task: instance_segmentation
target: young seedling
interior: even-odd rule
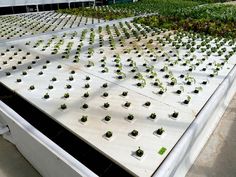
[[[85,122],[87,121],[88,117],[83,115],[81,119],[79,120],[84,123]]]
[[[87,109],[89,107],[88,104],[87,105],[86,103],[82,105],[82,107],[83,109]]]
[[[185,87],[181,86],[180,87],[176,92],[178,94],[182,94],[180,93],[184,92],[184,88]]]
[[[66,104],[63,104],[60,106],[62,110],[63,110],[67,108]]]
[[[16,70],[18,68],[16,66],[12,66],[12,70]]]
[[[87,89],[91,86],[89,84],[85,84],[84,88],[88,88]]]
[[[189,97],[188,95],[187,97],[184,101],[183,103],[185,104],[189,104],[189,103],[191,99],[190,95]]]
[[[33,86],[32,84],[29,88],[30,90],[34,90],[35,88],[34,84]]]
[[[174,118],[177,118],[179,114],[178,112],[174,111],[171,116]]]
[[[47,92],[44,96],[44,99],[48,99],[50,97],[48,93]]]
[[[164,74],[164,78],[174,78],[174,76],[172,72],[170,71],[169,70],[165,76]]]
[[[69,81],[73,81],[74,79],[73,75],[72,77],[71,75],[69,78]]]
[[[141,80],[145,79],[144,78],[143,75],[139,72],[134,76],[134,79]]]
[[[144,78],[139,80],[142,82],[138,82],[137,85],[139,87],[144,88],[146,85],[146,80]]]
[[[107,82],[106,84],[105,82],[102,86],[103,88],[107,88],[108,86]]]
[[[220,63],[218,63],[214,62],[215,69],[214,67],[214,69],[218,71],[222,69],[223,67],[224,66]]]
[[[54,78],[53,76],[52,81],[56,81],[57,80],[55,76]]]
[[[193,77],[188,74],[186,74],[185,79],[187,85],[191,85],[192,83],[196,83],[196,81],[194,77]]]
[[[196,87],[194,91],[194,93],[198,94],[201,90],[202,92],[202,87]]]
[[[171,80],[170,85],[172,85],[172,86],[177,84],[177,79],[175,77],[171,77]]]
[[[135,117],[131,114],[130,113],[127,117],[127,119],[132,121],[134,118]]]
[[[148,77],[153,78],[157,76],[157,72],[152,70],[151,73],[152,74]]]
[[[213,77],[214,77],[218,75],[218,70],[214,69],[213,68],[213,73],[208,76]]]
[[[50,89],[53,89],[53,87],[54,86],[50,85],[49,84],[48,89],[52,90]]]
[[[112,133],[111,131],[107,131],[105,135],[107,138],[111,138],[113,134]]]
[[[108,97],[109,94],[106,92],[104,92],[102,96],[104,97]]]
[[[67,84],[66,87],[67,89],[71,89],[73,87],[69,84]]]
[[[152,66],[146,66],[146,72],[152,72],[150,73],[154,72],[155,73],[153,64]]]
[[[156,78],[154,83],[152,84],[155,86],[159,86],[164,84],[159,80],[161,79]]]
[[[106,103],[105,102],[103,106],[105,107],[103,108],[109,108],[110,104],[107,102]]]
[[[121,73],[116,73],[118,74],[117,79],[121,80],[122,79],[126,78],[126,74],[123,72],[119,72]]]
[[[131,103],[127,101],[127,103],[126,101],[124,105],[126,108],[130,107]]]
[[[135,137],[138,136],[138,131],[137,130],[133,130],[131,133],[131,135]]]
[[[135,156],[142,157],[144,155],[144,151],[139,148],[141,147],[138,147],[138,151],[137,149],[135,153],[137,155]]]
[[[146,101],[144,105],[147,107],[149,107],[151,104],[151,102],[147,101],[147,103]]]
[[[167,91],[167,88],[162,85],[160,85],[159,88],[160,88],[158,92],[158,94],[160,94],[161,95]]]
[[[106,67],[105,66],[101,72],[104,73],[110,72],[108,71],[110,70]]]
[[[69,93],[65,93],[64,96],[64,98],[69,98],[70,94],[69,96]]]
[[[122,96],[124,96],[124,97],[128,95],[128,93],[129,92],[126,91],[122,92]]]
[[[166,131],[162,128],[158,128],[160,129],[157,129],[155,133],[158,135],[161,135]]]
[[[105,53],[104,52],[104,49],[100,49],[99,52],[101,54]]]
[[[107,115],[108,116],[105,116],[104,120],[108,122],[109,121],[111,120],[111,116]]]
[[[37,74],[39,75],[43,75],[43,71],[41,71]]]
[[[156,114],[154,113],[150,113],[152,114],[148,117],[151,119],[156,119]]]
[[[192,64],[189,66],[188,72],[189,71],[191,72],[196,69],[196,65]]]
[[[92,48],[88,48],[88,53],[89,55],[93,55],[94,51],[94,49]]]
[[[83,96],[86,98],[89,97],[89,93],[87,92],[85,93],[84,94]]]
[[[95,65],[94,62],[93,62],[89,60],[87,65],[85,66],[90,67]]]
[[[169,67],[165,65],[160,71],[163,72],[167,72],[169,69]]]

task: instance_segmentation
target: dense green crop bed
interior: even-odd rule
[[[156,16],[151,16],[144,18],[138,18],[133,21],[143,24],[154,27],[162,27],[175,30],[180,29],[188,31],[192,31],[207,34],[219,36],[230,37],[236,38],[236,6],[232,5],[216,4],[205,4],[197,6],[193,7],[181,8],[172,11],[168,13],[159,13],[162,15]]]
[[[200,2],[196,2],[184,0],[142,0],[134,3],[124,4],[117,4],[111,5],[112,8],[117,9],[122,9],[131,10],[131,9],[136,13],[156,13],[154,12],[164,15],[169,15],[175,13],[176,10],[185,9],[183,8],[196,6],[202,3]]]
[[[82,16],[87,17],[97,18],[100,19],[110,20],[124,18],[132,16],[134,16],[135,15],[131,12],[118,11],[114,11],[110,9],[105,7],[97,8],[84,8],[80,7],[82,8],[63,9],[58,10],[57,12],[60,13],[64,13],[69,14]]]
[[[92,8],[94,7],[88,8],[81,8],[65,9],[61,9],[57,11],[60,13],[65,13],[75,15],[79,15],[83,16],[96,18],[110,20],[117,19],[134,16],[137,15],[151,13],[156,13],[164,15],[170,15],[176,13],[177,10],[179,10],[183,9],[187,7],[193,7],[198,5],[202,3],[197,2],[182,0],[142,0],[134,3],[128,3],[114,4],[107,7],[103,6],[103,7]]]
[[[143,24],[147,25],[151,27],[159,27],[171,29],[175,30],[180,29],[187,31],[192,31],[207,34],[219,36],[230,37],[236,37],[236,23],[231,22],[223,23],[219,20],[215,21],[208,19],[194,19],[190,18],[186,19],[182,19],[177,17],[154,16],[148,16],[150,17],[140,18],[135,18],[134,22]]]
[[[216,4],[209,4],[205,5],[199,6],[177,10],[173,15],[177,17],[186,18],[202,19],[219,20],[223,22],[231,22],[229,21],[235,22],[236,20],[236,6],[232,5]]]

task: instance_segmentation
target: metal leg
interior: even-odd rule
[[[15,14],[13,5],[12,8],[12,13]]]

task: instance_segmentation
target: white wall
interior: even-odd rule
[[[14,6],[29,5],[46,4],[61,3],[76,2],[80,2],[93,1],[95,0],[0,0],[0,7],[10,6]]]

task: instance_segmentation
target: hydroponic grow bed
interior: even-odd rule
[[[141,176],[151,176],[163,161],[184,133],[224,79],[235,65],[235,42],[224,39],[184,32],[169,31],[165,29],[151,28],[127,22],[121,22],[113,25],[102,26],[95,29],[87,29],[64,33],[56,33],[52,35],[44,35],[39,38],[23,39],[1,45],[1,70],[0,75],[2,83],[19,94],[47,114],[53,119],[62,125],[96,149],[134,175]]]
[[[20,37],[48,32],[55,31],[57,31],[65,29],[79,27],[83,27],[87,25],[99,23],[106,21],[102,19],[96,19],[92,18],[73,15],[57,13],[53,11],[48,11],[50,12],[45,12],[27,13],[23,14],[9,15],[1,16],[0,19],[1,24],[0,26],[1,28],[0,39],[11,39],[16,37]]]

